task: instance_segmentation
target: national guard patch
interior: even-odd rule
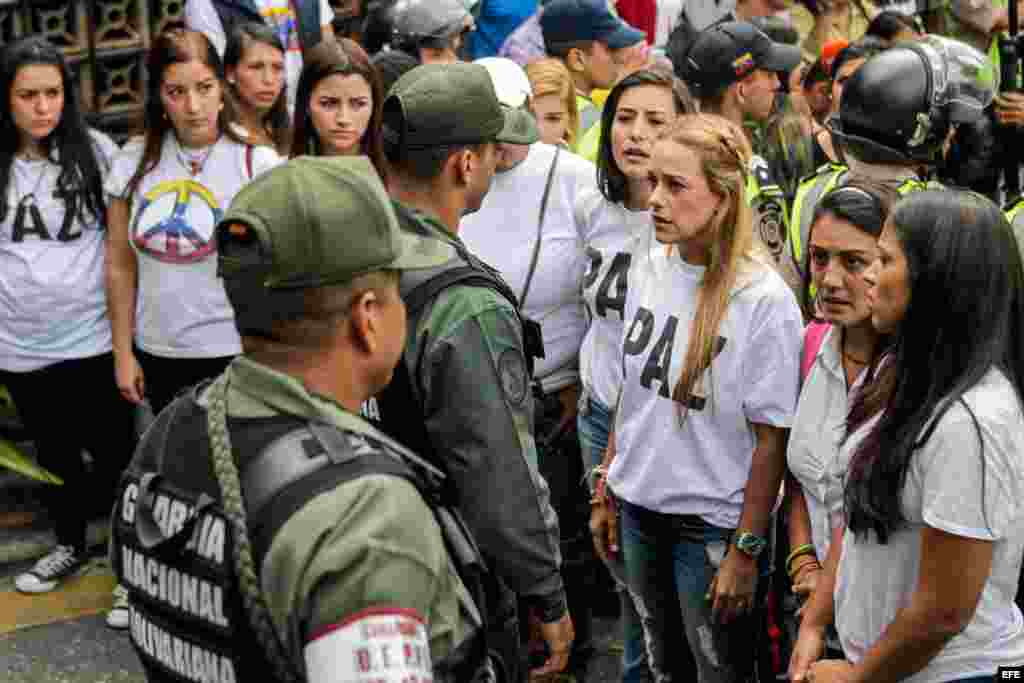
[[[521,405],[526,398],[530,383],[524,357],[519,350],[511,348],[504,351],[499,358],[498,367],[502,386],[507,399],[514,405]]]

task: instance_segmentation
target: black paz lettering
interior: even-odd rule
[[[79,239],[82,235],[82,231],[80,227],[76,228],[76,220],[78,212],[79,202],[79,193],[73,190],[69,191],[59,189],[54,192],[54,198],[63,200],[65,204],[65,210],[63,222],[59,233],[57,239],[62,242],[69,242]]]
[[[17,243],[22,243],[27,235],[37,235],[40,240],[52,240],[51,236],[36,205],[32,203],[22,203],[18,205],[12,229],[12,242]]]
[[[625,355],[637,355],[643,352],[650,340],[653,332],[654,324],[654,317],[652,312],[644,308],[639,308],[634,318],[626,335],[623,346],[623,351]]]
[[[656,380],[660,383],[659,394],[666,398],[670,397],[668,376],[673,352],[675,336],[678,325],[678,320],[674,315],[669,317],[645,364],[640,380],[642,386],[648,389],[652,388],[652,381]]]
[[[589,259],[589,267],[583,279],[582,286],[584,290],[590,287],[596,282],[599,275],[599,271],[603,261],[603,257],[600,251],[591,247],[587,247],[586,252]]]
[[[596,294],[595,301],[595,313],[601,317],[606,317],[608,310],[613,310],[618,312],[620,319],[624,314],[628,280],[628,276],[631,260],[631,254],[621,252],[616,254]]]

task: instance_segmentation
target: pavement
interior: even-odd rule
[[[145,678],[125,631],[115,631],[105,626],[104,615],[111,603],[111,591],[114,581],[105,552],[107,520],[93,520],[89,525],[90,562],[80,573],[52,593],[33,596],[20,595],[14,588],[14,577],[52,549],[57,542],[38,500],[39,485],[19,475],[0,470],[0,673],[2,683],[143,683]],[[591,664],[585,683],[609,683],[620,680],[621,643],[617,635],[617,619],[600,617],[595,624],[597,654]]]

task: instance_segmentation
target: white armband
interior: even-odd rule
[[[352,615],[340,622],[322,629],[312,635],[303,650],[308,683],[432,683],[433,679],[428,638],[425,621],[415,610],[396,608],[369,608]]]

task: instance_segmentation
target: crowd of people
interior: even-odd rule
[[[58,546],[15,580],[22,593],[52,592],[87,563],[86,521],[112,511],[111,558],[119,583],[108,625],[129,631],[150,680],[468,681],[584,678],[595,653],[594,612],[611,607],[622,623],[622,681],[988,681],[1004,666],[1024,665],[1024,618],[1016,603],[1024,548],[1024,205],[1004,158],[1024,117],[1024,96],[998,92],[1006,10],[968,1],[922,14],[900,2],[738,0],[734,8],[665,2],[403,0],[358,2],[337,18],[326,0],[187,1],[184,22],[152,40],[143,121],[122,145],[86,124],[67,62],[45,39],[26,38],[0,49],[0,374],[44,466],[65,482],[45,492]],[[144,404],[156,418],[140,438],[135,421]]]

